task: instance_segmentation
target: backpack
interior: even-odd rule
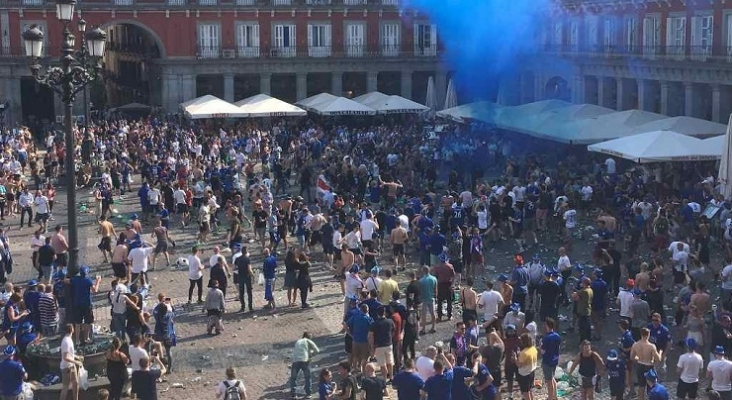
[[[223,381],[225,387],[224,400],[241,400],[241,396],[239,390],[241,382],[237,380],[234,385],[230,385],[228,381]]]
[[[538,285],[542,282],[543,278],[543,274],[545,269],[544,265],[540,263],[536,263],[532,262],[529,268],[529,273],[530,283]]]

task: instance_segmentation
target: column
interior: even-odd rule
[[[694,84],[690,82],[683,82],[684,94],[684,116],[696,117],[694,108],[694,104],[695,100],[694,101],[695,89]]]
[[[583,74],[578,74],[574,76],[574,80],[571,92],[572,102],[576,104],[585,104],[585,80]]]
[[[366,88],[367,93],[373,92],[378,90],[378,71],[371,71],[367,72],[367,90]]]
[[[401,96],[408,99],[412,99],[412,77],[413,71],[401,71]]]
[[[260,92],[263,94],[270,95],[271,93],[271,74],[269,73],[260,73]]]
[[[21,86],[19,77],[12,78],[8,78],[0,79],[0,98],[0,102],[7,102],[8,106],[4,113],[6,127],[12,126],[16,122],[22,122]]]
[[[647,97],[648,95],[647,91],[649,89],[644,79],[637,79],[638,95],[638,109],[643,111],[647,111],[649,106]]]
[[[442,109],[444,105],[447,88],[447,72],[438,71],[435,76],[435,86],[437,101],[437,105],[438,109]]]
[[[185,74],[181,76],[181,91],[183,98],[180,102],[184,102],[193,99],[197,97],[196,76],[193,74]]]
[[[176,76],[171,74],[163,74],[162,79],[162,105],[166,111],[170,112],[174,112],[177,110],[179,102],[179,96],[177,83]]]
[[[669,115],[669,82],[665,81],[660,81],[661,97],[661,114],[665,115]]]
[[[605,81],[606,81],[604,77],[597,77],[598,95],[597,94],[598,100],[597,102],[599,106],[606,107],[605,94]]]
[[[331,93],[336,96],[343,96],[343,72],[331,72]]]
[[[235,101],[234,88],[234,80],[235,78],[233,74],[224,74],[224,100],[232,103]]]
[[[618,111],[622,111],[626,110],[630,108],[631,92],[628,82],[623,78],[617,78],[616,81],[617,85],[616,94],[617,98],[616,103]]]
[[[715,83],[710,85],[712,92],[712,121],[716,122],[720,122],[721,116],[721,89],[720,85]]]
[[[534,97],[533,102],[544,100],[544,91],[545,87],[544,82],[544,77],[540,74],[534,74]]]
[[[296,73],[296,97],[298,101],[307,98],[307,73]]]

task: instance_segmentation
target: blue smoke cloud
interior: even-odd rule
[[[445,62],[450,69],[456,71],[453,76],[461,101],[481,99],[494,101],[499,89],[498,83],[502,77],[517,73],[521,56],[535,53],[538,49],[541,36],[537,32],[547,32],[543,25],[548,19],[549,6],[553,0],[408,0],[404,6],[405,10],[415,9],[426,14],[437,27],[437,35],[445,49]]]

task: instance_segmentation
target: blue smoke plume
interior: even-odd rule
[[[426,14],[437,27],[437,35],[445,50],[445,62],[450,69],[456,71],[452,78],[457,86],[461,102],[480,99],[494,101],[498,93],[500,78],[515,74],[520,66],[521,56],[532,54],[539,50],[541,36],[536,33],[548,31],[543,26],[549,15],[549,6],[553,0],[408,0],[404,6],[405,10],[417,10]]]

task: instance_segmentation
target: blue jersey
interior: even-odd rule
[[[611,361],[607,360],[606,364],[606,368],[610,384],[611,387],[616,386],[625,386],[626,366],[626,361],[621,358],[616,359],[618,360]]]
[[[606,303],[606,298],[608,290],[608,286],[606,282],[600,278],[598,278],[591,283],[591,287],[593,291],[592,310],[600,311],[605,309]]]

